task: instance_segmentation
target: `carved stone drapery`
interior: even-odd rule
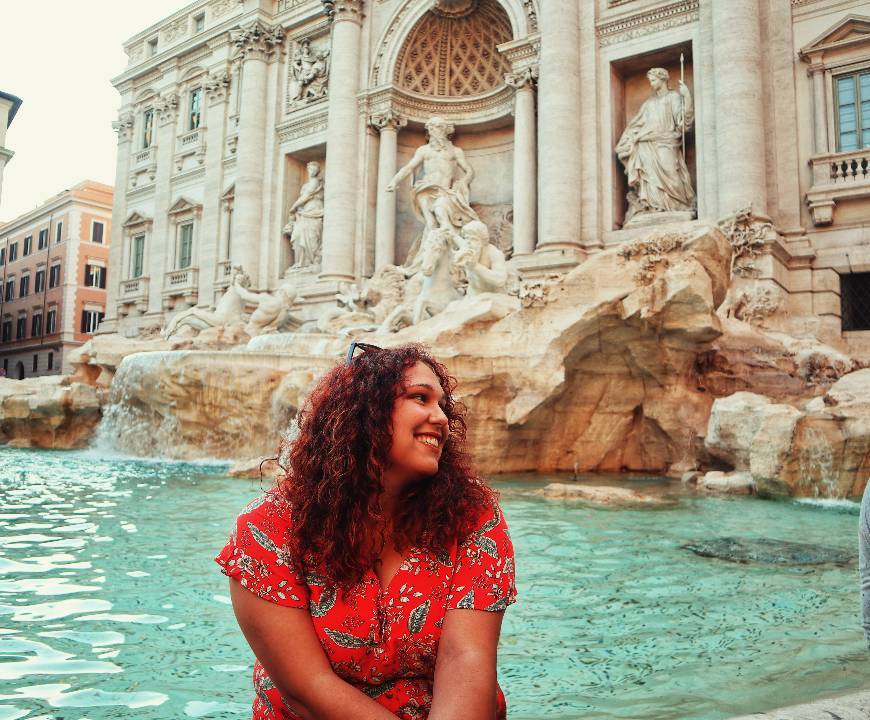
[[[174,122],[177,118],[179,101],[177,93],[170,92],[163,95],[156,101],[154,106],[159,124],[163,125]]]
[[[119,113],[118,120],[113,122],[112,126],[118,135],[118,143],[127,142],[132,139],[134,130],[134,115],[129,112]]]
[[[235,48],[234,58],[238,60],[245,60],[251,58],[261,59],[268,62],[282,49],[285,34],[282,26],[271,26],[257,20],[252,23],[238,30],[232,32],[231,38]]]
[[[203,85],[209,104],[216,104],[225,101],[227,97],[230,83],[230,76],[227,71],[210,73],[204,80]]]

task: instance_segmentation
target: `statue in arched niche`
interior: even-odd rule
[[[410,161],[398,171],[386,187],[387,192],[394,192],[401,181],[413,174],[416,169],[423,166],[423,177],[411,187],[412,205],[416,214],[425,223],[424,238],[437,230],[447,230],[457,233],[468,222],[479,219],[469,203],[470,184],[474,176],[473,170],[466,160],[463,150],[451,143],[450,136],[454,131],[454,126],[440,117],[433,117],[425,125],[429,138],[426,145],[419,147]]]
[[[284,234],[289,236],[294,255],[293,269],[319,264],[321,260],[321,249],[324,207],[323,201],[324,187],[320,163],[311,160],[306,166],[308,178],[301,188],[298,198],[290,207],[288,221],[283,230]]]
[[[684,82],[679,80],[679,92],[668,87],[669,73],[665,68],[652,68],[646,73],[653,95],[644,102],[637,114],[631,119],[615,148],[616,154],[624,165],[629,187],[626,225],[640,225],[647,221],[655,221],[657,213],[689,213],[688,218],[695,215],[695,194],[684,156],[683,140],[685,131],[691,128],[694,118],[692,97]]]

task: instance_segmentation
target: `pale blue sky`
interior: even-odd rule
[[[121,45],[126,39],[190,3],[183,0],[77,0],[0,0],[0,23],[4,28],[0,42],[0,90],[22,97],[23,103],[7,135],[6,146],[16,154],[5,168],[0,206],[0,221],[9,221],[85,178],[114,184],[116,137],[111,125],[117,114],[121,99],[109,81],[123,71],[127,61]]]

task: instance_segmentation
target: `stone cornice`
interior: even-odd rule
[[[282,49],[285,34],[283,27],[267,25],[260,20],[256,20],[240,29],[231,32],[232,41],[235,47],[234,58],[243,60],[254,58],[269,61]]]
[[[422,124],[435,115],[442,117],[456,125],[469,125],[493,120],[510,115],[514,104],[514,90],[508,86],[502,86],[482,95],[471,97],[437,97],[413,93],[391,85],[387,85],[372,89],[360,95],[360,113],[372,116],[392,112],[408,119]]]
[[[327,124],[327,107],[322,103],[307,110],[305,109],[296,112],[292,119],[277,126],[276,132],[280,144],[291,141],[326,130]]]
[[[677,26],[698,21],[700,0],[677,0],[664,6],[646,10],[598,24],[596,29],[599,45],[605,46],[614,44]]]
[[[516,72],[535,65],[539,62],[540,50],[541,42],[540,33],[535,33],[525,38],[502,43],[497,46],[497,50],[508,59],[511,65],[512,71]]]

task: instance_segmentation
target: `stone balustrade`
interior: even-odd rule
[[[146,166],[156,159],[156,146],[152,146],[141,150],[134,154],[133,165],[136,168]]]
[[[162,292],[164,309],[169,309],[174,306],[177,310],[178,305],[173,303],[172,299],[180,300],[190,306],[196,304],[198,298],[199,284],[199,269],[195,267],[189,267],[181,269],[169,271],[165,273]]]
[[[177,143],[178,149],[183,152],[193,150],[197,148],[201,144],[205,129],[203,126],[178,136]]]
[[[232,264],[230,260],[224,260],[217,263],[215,275],[215,286],[220,287],[229,287],[231,280]]]
[[[149,277],[140,277],[121,281],[119,287],[119,302],[135,302],[141,300],[147,299],[148,293]]]
[[[870,148],[841,153],[827,153],[814,156],[810,161],[812,169],[813,184],[808,193],[806,200],[812,212],[814,224],[818,226],[831,224],[833,220],[833,210],[837,201],[870,196]]]

